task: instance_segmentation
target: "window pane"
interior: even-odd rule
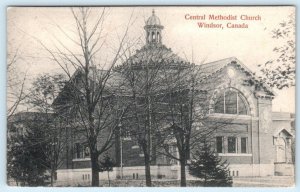
[[[239,114],[243,115],[247,115],[247,109],[245,103],[241,97],[240,96],[239,94],[238,98],[238,102]]]
[[[77,143],[75,144],[76,158],[81,158],[81,147],[79,143]]]
[[[236,153],[236,138],[234,137],[228,137],[228,153]]]
[[[232,91],[227,91],[225,94],[225,113],[228,114],[237,114],[237,93]]]
[[[90,157],[90,150],[87,144],[84,146],[84,158],[86,158]]]
[[[223,137],[216,137],[216,145],[217,153],[222,153],[223,151]]]
[[[241,153],[247,153],[247,138],[241,138]]]
[[[215,107],[214,112],[217,113],[224,113],[224,97],[222,92],[222,95],[218,97],[217,101],[215,103]]]

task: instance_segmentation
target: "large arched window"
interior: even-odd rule
[[[248,113],[247,107],[246,103],[241,94],[237,90],[231,89],[227,89],[219,95],[217,97],[216,102],[215,100],[214,111],[215,113],[232,114],[247,115]]]

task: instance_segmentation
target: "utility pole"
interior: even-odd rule
[[[122,137],[122,126],[120,122],[119,126],[120,130],[120,160],[121,174],[121,179],[123,179],[123,152]]]

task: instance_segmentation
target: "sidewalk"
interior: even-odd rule
[[[237,177],[233,178],[233,187],[294,187],[295,185],[294,177],[292,176],[272,176],[268,177]]]

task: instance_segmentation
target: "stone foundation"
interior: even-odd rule
[[[278,176],[294,176],[294,166],[293,164],[279,163],[275,163],[275,175]]]
[[[61,169],[57,171],[57,178],[56,185],[60,186],[60,185],[64,186],[68,186],[89,185],[91,184],[92,176],[91,172],[91,168],[87,168],[83,169]]]
[[[292,164],[230,164],[229,167],[230,171],[230,175],[234,177],[262,177],[278,175],[294,175],[294,168]],[[87,185],[91,183],[91,168],[85,169],[65,169],[57,171],[57,185],[62,185],[66,186],[69,185],[73,186],[82,185]],[[110,179],[113,180],[119,179],[130,180],[145,180],[145,171],[144,166],[137,166],[133,167],[123,167],[122,171],[120,167],[115,167],[112,172],[109,172]],[[154,180],[180,180],[180,165],[168,166],[159,166],[151,166],[151,178]],[[108,181],[108,176],[107,172],[100,172],[99,175],[100,181]],[[186,166],[186,176],[187,180],[196,180],[198,179],[188,174],[188,169]]]
[[[115,168],[116,176],[117,179],[123,178],[124,179],[133,179],[138,180],[145,179],[145,167],[143,166],[135,166],[133,167],[123,167],[123,169],[122,171],[120,167]],[[178,177],[178,171],[179,169],[177,165],[175,166],[159,166],[155,165],[157,166],[151,166],[151,178],[156,179],[177,179]]]
[[[265,176],[273,176],[274,174],[274,164],[230,164],[229,167],[230,171],[230,175],[234,177],[238,177],[253,176],[257,177],[258,176],[262,177]]]

